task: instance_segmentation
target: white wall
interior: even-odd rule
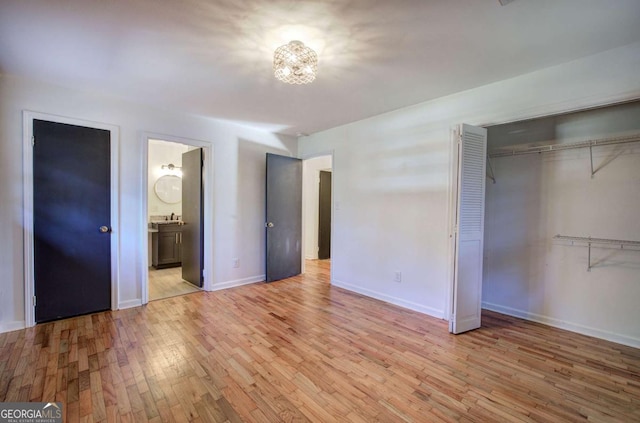
[[[439,317],[448,317],[450,299],[449,185],[450,157],[450,129],[457,123],[484,125],[511,121],[640,97],[640,80],[637,75],[640,64],[640,42],[614,50],[435,100],[315,134],[299,139],[299,151],[301,156],[333,150],[334,205],[332,266],[333,284]],[[622,325],[630,338],[637,337],[640,323]],[[614,325],[626,321],[630,316],[614,310],[610,320]],[[393,281],[394,271],[402,271],[402,283]],[[578,325],[604,325],[603,322],[572,322]],[[543,294],[551,298],[556,294],[551,290]]]
[[[309,159],[303,162],[303,195],[304,233],[305,259],[318,259],[319,206],[319,172],[323,170],[331,170],[332,164],[332,156],[322,156]]]
[[[171,172],[162,168],[163,165],[173,164],[177,167],[182,167],[182,154],[188,151],[189,147],[183,144],[158,140],[149,140],[148,153],[148,212],[149,216],[169,215],[173,214],[182,216],[182,203],[169,204],[162,201],[157,195],[154,189],[157,179]]]
[[[148,254],[142,247],[142,236],[147,237],[146,218],[142,213],[143,166],[143,133],[146,132],[212,142],[214,152],[214,194],[213,198],[214,222],[213,280],[214,289],[259,280],[264,277],[264,186],[265,152],[289,155],[296,155],[296,141],[290,137],[279,136],[214,120],[146,107],[108,97],[66,89],[18,77],[2,76],[0,80],[0,195],[0,212],[4,222],[0,227],[0,236],[3,240],[0,258],[0,331],[16,329],[24,325],[23,239],[22,180],[22,110],[28,110],[117,125],[120,129],[120,281],[119,304],[129,306],[141,303],[141,270]],[[240,268],[233,268],[232,257],[240,257]]]

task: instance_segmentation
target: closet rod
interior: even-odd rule
[[[640,247],[640,241],[635,241],[615,239],[594,238],[588,237],[581,237],[558,235],[556,235],[552,238],[556,239],[561,240],[571,241],[572,245],[576,242],[586,243],[588,247],[588,264],[587,271],[590,271],[592,266],[591,263],[591,248],[592,244],[607,245],[620,245],[620,249],[624,249],[624,246]]]
[[[636,142],[640,141],[640,133],[632,136],[590,140],[573,143],[561,144],[552,144],[519,149],[515,148],[509,150],[501,149],[490,152],[488,156],[492,158],[497,157],[514,156],[518,155],[539,153],[555,151],[566,150],[581,148],[628,143]]]

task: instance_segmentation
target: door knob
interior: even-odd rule
[[[268,228],[270,228],[274,227],[274,224],[272,222],[268,222],[264,225]]]
[[[110,228],[106,226],[100,226],[99,228],[99,232],[104,233],[110,232]]]

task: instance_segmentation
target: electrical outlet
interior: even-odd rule
[[[233,261],[233,268],[238,268],[240,267],[239,258],[234,258]]]
[[[397,283],[401,283],[402,279],[402,273],[400,271],[396,271],[395,273],[394,280]]]

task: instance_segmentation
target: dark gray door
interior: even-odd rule
[[[318,243],[318,259],[330,259],[331,232],[331,180],[332,176],[331,172],[325,171],[320,171],[319,194],[319,220]]]
[[[267,153],[266,158],[266,274],[266,282],[278,280],[297,275],[301,273],[301,244],[302,222],[302,161],[298,159]]]
[[[199,287],[203,286],[203,252],[204,248],[203,231],[204,222],[203,207],[203,177],[202,173],[203,155],[203,150],[199,148],[182,154],[182,219],[184,223],[181,234],[182,260],[182,279]]]
[[[35,311],[36,323],[111,309],[110,186],[110,131],[39,120],[33,120],[34,143],[33,152],[33,169],[34,275],[36,302]]]

